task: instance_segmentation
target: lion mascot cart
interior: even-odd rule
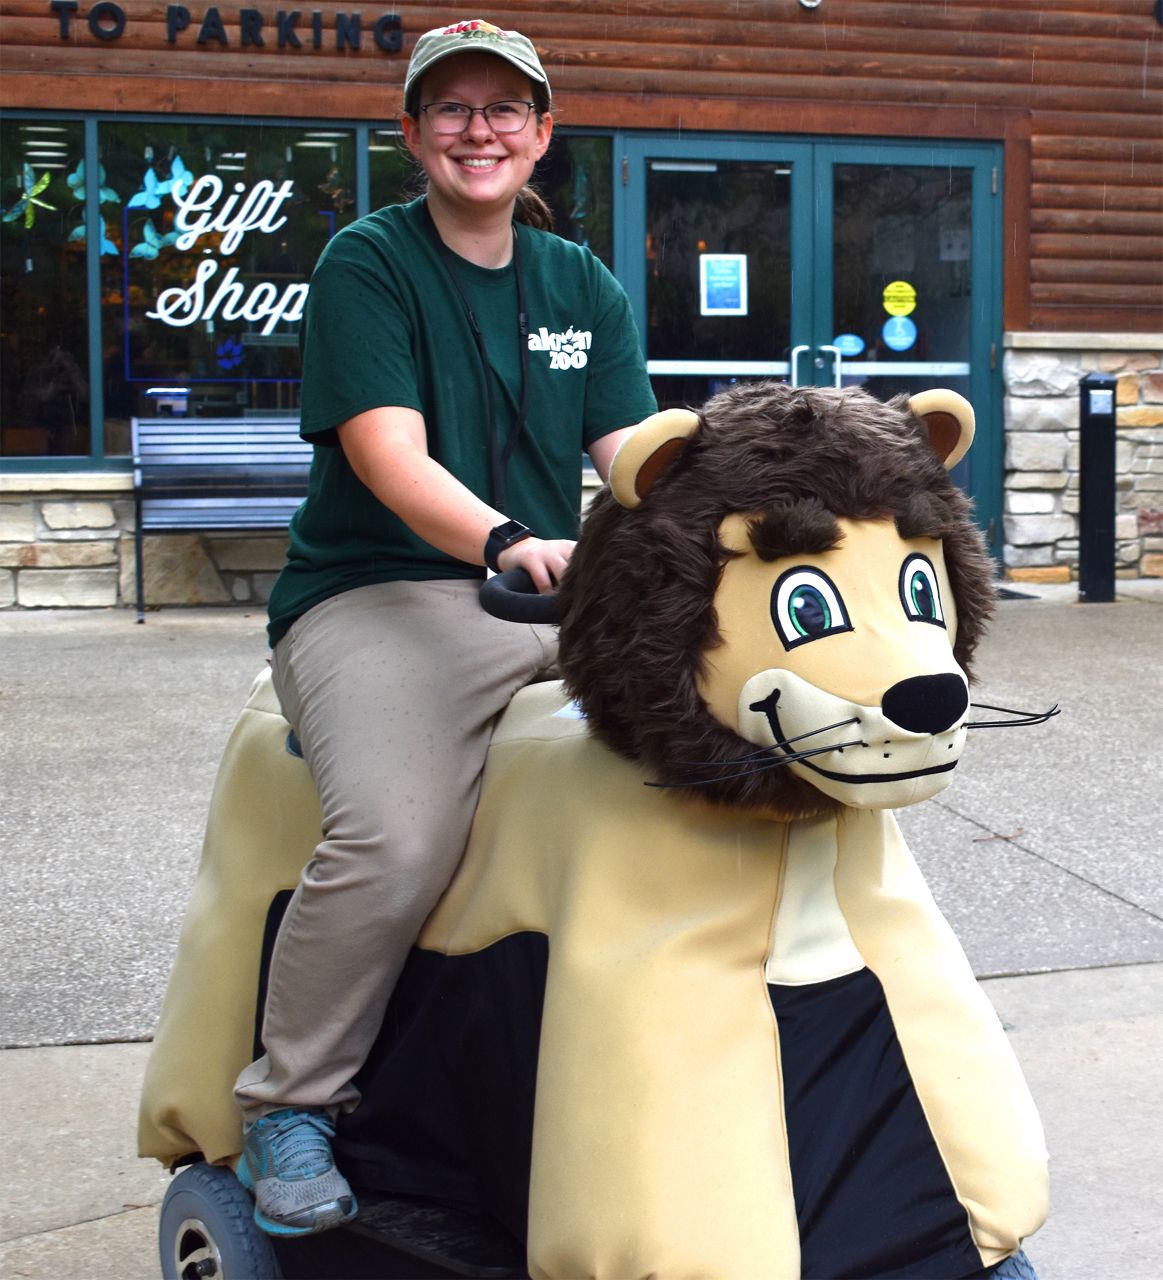
[[[972,409],[955,393],[937,390],[883,404],[864,393],[763,383],[732,389],[695,412],[670,410],[645,421],[622,448],[588,516],[560,593],[563,680],[523,690],[495,728],[473,832],[458,874],[420,935],[359,1083],[364,1100],[339,1123],[336,1158],[365,1201],[445,1206],[479,1218],[516,1245],[530,1276],[770,1278],[1033,1276],[1019,1249],[1046,1214],[1046,1158],[1040,1122],[1004,1033],[902,839],[891,809],[930,798],[950,783],[971,725],[971,659],[993,604],[992,569],[964,497],[947,474],[972,443]],[[221,1182],[242,1146],[232,1082],[254,1054],[265,942],[320,833],[307,769],[286,748],[288,728],[263,675],[228,746],[213,801],[203,858],[147,1073],[140,1119],[140,1151],[172,1166],[196,1158]],[[163,1217],[163,1268],[169,1276],[215,1244],[189,1200]],[[270,1265],[243,1250],[242,1270]]]

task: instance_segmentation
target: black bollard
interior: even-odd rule
[[[1115,473],[1116,379],[1109,375],[1091,372],[1080,379],[1080,525],[1079,548],[1079,602],[1112,602],[1115,598]]]

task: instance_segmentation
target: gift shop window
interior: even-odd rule
[[[298,334],[311,271],[325,242],[356,215],[354,130],[251,125],[153,122],[101,124],[99,135],[103,188],[117,197],[102,207],[101,310],[106,452],[115,453],[128,449],[130,417],[169,414],[196,417],[284,415],[296,412],[299,398]]]
[[[57,457],[88,454],[90,447],[91,399],[88,375],[83,151],[84,135],[82,123],[5,120],[0,125],[0,456],[35,455]]]
[[[362,212],[416,197],[424,183],[395,126],[159,118],[77,118],[47,113],[0,120],[0,455],[20,469],[128,468],[131,418],[138,416],[204,417],[294,415],[299,405],[299,329],[312,270],[327,240]],[[556,231],[613,265],[612,139],[608,136],[558,132],[533,181],[554,212]]]

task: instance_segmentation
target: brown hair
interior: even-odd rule
[[[694,776],[682,762],[728,762],[755,750],[753,746],[715,719],[705,707],[696,683],[707,656],[722,640],[713,603],[722,567],[731,554],[716,536],[721,521],[732,512],[755,515],[752,534],[757,553],[766,558],[829,548],[839,540],[836,518],[893,518],[903,537],[940,537],[959,618],[954,657],[967,672],[994,602],[993,569],[967,500],[931,449],[925,424],[912,414],[903,395],[885,405],[860,389],[795,388],[772,382],[736,387],[711,399],[699,413],[699,428],[634,511],[621,507],[606,488],[595,498],[561,585],[561,670],[597,737],[673,785],[690,785]],[[691,787],[689,793],[716,801],[775,810],[791,818],[829,810],[836,804],[784,768]]]
[[[527,184],[518,192],[514,208],[514,220],[540,230],[553,232],[554,228],[554,216],[551,208],[533,185]]]

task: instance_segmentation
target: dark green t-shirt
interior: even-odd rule
[[[488,270],[456,257],[449,266],[420,201],[377,211],[342,230],[327,245],[313,274],[302,334],[303,368],[301,434],[316,445],[307,499],[291,521],[288,561],[271,594],[269,635],[273,645],[303,611],[339,592],[382,581],[482,577],[483,568],[453,559],[416,536],[360,482],[338,444],[335,428],[354,415],[381,406],[413,407],[425,417],[429,453],[482,499],[491,502],[487,375],[501,442],[508,440],[519,406],[521,383],[515,267]],[[630,307],[621,286],[589,251],[554,235],[518,225],[519,253],[529,326],[527,425],[508,463],[506,512],[544,537],[576,537],[580,499],[580,455],[595,439],[647,417],[656,408]],[[484,371],[458,283],[485,339],[489,369]]]

